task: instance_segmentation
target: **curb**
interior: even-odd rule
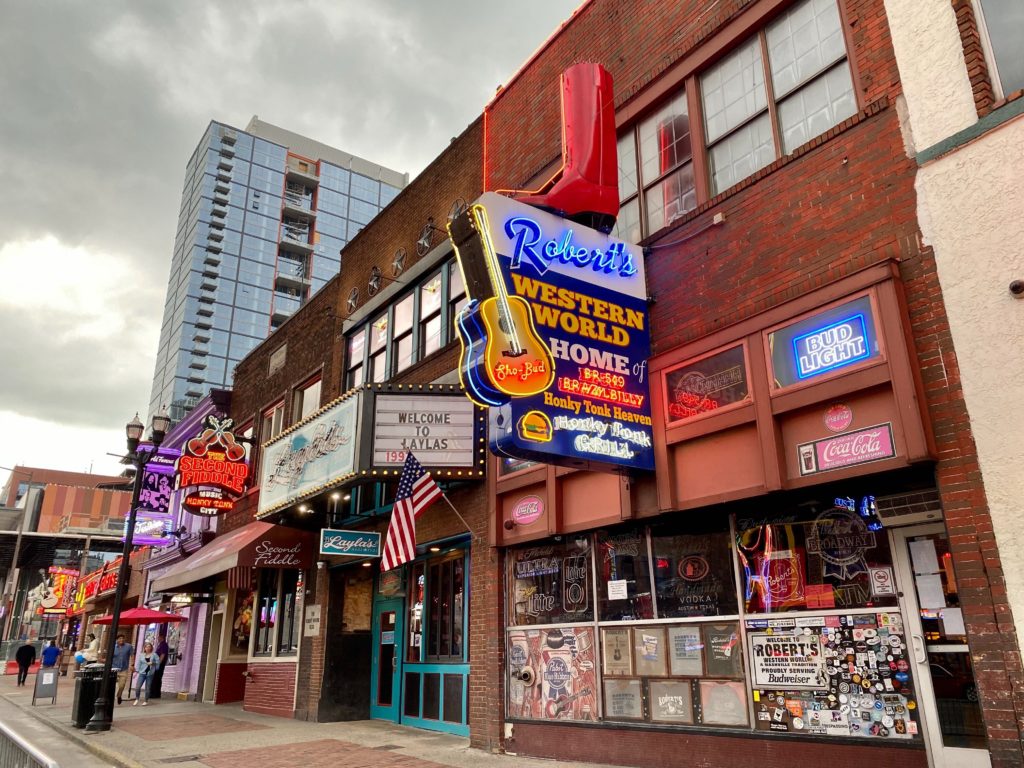
[[[144,765],[124,756],[120,753],[94,742],[71,726],[67,726],[50,718],[42,712],[23,707],[5,694],[0,694],[10,703],[15,706],[22,712],[41,722],[71,741],[100,758],[122,768],[147,768]]]

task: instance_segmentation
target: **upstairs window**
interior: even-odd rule
[[[1024,37],[1024,5],[1018,0],[975,0],[976,15],[994,88],[998,99],[1024,88],[1024,57],[1021,53],[1021,41]]]
[[[688,108],[685,92],[681,91],[666,104],[640,123],[637,128],[621,137],[618,144],[620,194],[622,198],[616,231],[617,235],[628,242],[637,242],[645,236],[662,228],[697,206],[697,200],[693,169]]]
[[[702,75],[701,90],[712,197],[737,183],[854,114],[857,108],[839,12],[835,0],[804,0]]]
[[[298,422],[312,414],[320,407],[321,387],[321,382],[320,377],[303,385],[294,392],[292,423]]]

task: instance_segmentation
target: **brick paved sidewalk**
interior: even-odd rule
[[[249,768],[326,768],[341,765],[352,768],[596,768],[593,764],[547,761],[492,754],[469,748],[467,739],[375,721],[318,724],[252,714],[242,710],[240,705],[211,705],[167,699],[154,700],[147,708],[131,706],[129,701],[115,708],[113,729],[106,733],[89,734],[71,726],[70,712],[74,686],[72,678],[62,678],[58,693],[58,704],[31,704],[31,686],[16,688],[14,676],[1,676],[0,695],[29,714],[51,726],[68,741],[84,747],[107,763],[132,768],[190,768]],[[65,768],[85,768],[78,762],[64,762],[59,754],[53,756]]]

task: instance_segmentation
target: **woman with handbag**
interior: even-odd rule
[[[135,671],[137,675],[136,690],[136,696],[133,706],[137,706],[141,700],[143,706],[148,705],[150,683],[155,672],[159,665],[159,658],[155,653],[152,643],[146,642],[142,654],[137,655],[135,666]]]

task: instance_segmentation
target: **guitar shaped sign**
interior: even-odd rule
[[[536,395],[550,388],[554,380],[554,361],[549,348],[537,332],[529,304],[521,296],[509,295],[491,238],[486,208],[475,203],[464,213],[449,222],[448,230],[461,264],[483,265],[486,271],[486,281],[479,273],[463,276],[472,301],[457,315],[457,328],[461,346],[459,372],[466,390],[481,405],[500,406],[515,398]]]

